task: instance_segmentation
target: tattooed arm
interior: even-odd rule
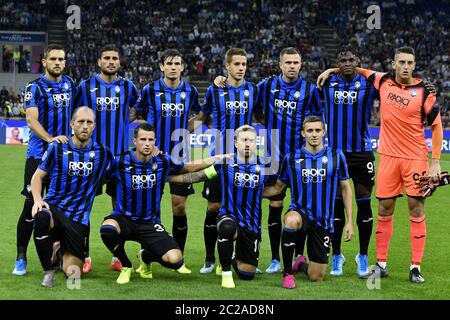
[[[201,170],[201,171],[194,172],[177,175],[169,176],[168,178],[168,182],[175,183],[183,183],[187,184],[194,183],[207,180],[208,178],[205,172],[205,170]]]

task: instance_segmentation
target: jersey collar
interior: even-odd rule
[[[118,75],[116,80],[115,80],[111,82],[107,82],[103,80],[100,76],[100,74],[96,74],[95,76],[98,81],[105,85],[117,85],[122,79],[122,77]]]
[[[160,85],[165,89],[165,91],[177,92],[181,91],[184,85],[184,81],[182,78],[178,87],[174,89],[166,85],[163,78],[160,78],[159,81],[160,81]]]
[[[92,149],[93,143],[94,143],[92,137],[91,138],[89,143],[86,147],[82,148],[78,148],[73,142],[72,140],[72,136],[70,136],[68,140],[68,144],[70,145],[72,149],[78,149],[76,150],[84,151]]]
[[[228,84],[225,84],[225,86],[228,90],[232,90],[239,91],[244,89],[246,85],[246,80],[244,80],[242,84],[240,86],[236,87],[232,86]]]
[[[46,77],[45,78],[45,74],[41,74],[40,77],[42,80],[52,85],[53,86],[60,86],[64,83],[65,83],[64,75],[61,75],[61,78],[59,82],[56,82],[51,80]]]
[[[305,146],[302,146],[302,152],[305,153],[308,158],[316,159],[322,156],[327,151],[328,147],[324,146],[324,148],[322,150],[315,154],[310,153],[306,148]]]
[[[303,79],[302,78],[300,74],[299,75],[298,79],[296,81],[292,82],[289,83],[283,80],[283,77],[281,73],[278,77],[279,82],[280,82],[282,87],[284,88],[291,89],[297,88]]]

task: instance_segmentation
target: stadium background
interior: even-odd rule
[[[426,1],[414,0],[392,1],[315,1],[210,1],[206,0],[162,1],[103,0],[93,2],[85,0],[74,1],[30,0],[15,1],[1,0],[0,6],[0,144],[6,143],[11,128],[19,127],[26,142],[27,132],[23,109],[23,87],[43,70],[39,60],[46,43],[61,43],[67,48],[66,73],[78,82],[97,73],[98,48],[111,42],[121,49],[122,65],[120,75],[133,80],[140,90],[148,82],[161,77],[157,63],[160,53],[167,48],[179,48],[187,62],[183,78],[198,87],[201,100],[207,87],[216,75],[224,74],[223,57],[226,50],[231,46],[244,47],[250,55],[246,79],[256,81],[278,72],[278,53],[285,46],[296,46],[302,53],[302,77],[313,82],[321,70],[334,65],[336,51],[343,45],[351,44],[361,58],[361,66],[386,72],[395,47],[409,44],[416,49],[417,70],[416,75],[436,84],[445,132],[443,151],[449,152],[450,141],[448,108],[450,80],[449,47],[449,1]],[[392,282],[382,282],[382,290],[368,290],[366,284],[356,279],[351,261],[356,249],[357,239],[344,246],[343,252],[349,256],[345,277],[338,279],[327,278],[323,284],[315,285],[302,280],[297,293],[289,294],[279,289],[282,277],[263,275],[252,284],[239,282],[234,294],[221,293],[218,278],[197,275],[202,262],[203,252],[201,224],[206,203],[200,196],[200,185],[196,186],[197,194],[188,200],[188,217],[190,225],[186,254],[187,264],[195,273],[186,279],[157,267],[154,282],[149,284],[134,277],[129,288],[118,288],[119,296],[108,291],[117,275],[107,270],[109,256],[97,233],[101,218],[108,213],[109,203],[106,197],[96,199],[92,217],[92,253],[95,271],[82,280],[82,290],[65,290],[64,279],[60,276],[57,289],[50,293],[37,287],[41,276],[33,242],[29,247],[30,275],[23,280],[10,276],[15,253],[15,228],[22,201],[20,194],[26,146],[2,146],[0,150],[0,185],[2,221],[1,243],[6,244],[0,253],[0,298],[47,298],[88,299],[95,298],[146,299],[233,298],[237,296],[252,299],[313,299],[392,298],[403,299],[416,298],[435,299],[450,298],[448,274],[448,246],[444,246],[450,229],[450,223],[441,204],[448,202],[449,190],[439,190],[428,202],[429,236],[424,264],[428,282],[437,285],[415,291],[407,282],[406,271],[398,270],[408,265],[409,253],[407,221],[403,200],[399,206],[396,227],[391,252]],[[381,13],[381,29],[367,29],[367,7],[372,4],[380,5]],[[81,29],[68,30],[66,23],[70,15],[65,9],[72,4],[80,7]],[[170,201],[166,194],[163,198],[163,221],[170,230]],[[261,258],[262,269],[269,261],[268,234],[264,234]],[[379,123],[378,105],[374,107],[371,123],[376,134]],[[450,170],[450,157],[445,155],[442,162],[442,170]],[[374,249],[372,237],[370,256],[373,264]],[[165,285],[174,286],[175,290],[167,289]],[[376,213],[376,201],[371,204]]]

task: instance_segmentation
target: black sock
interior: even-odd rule
[[[283,258],[284,272],[288,274],[293,274],[292,270],[292,266],[293,254],[294,254],[297,231],[298,230],[294,229],[283,228],[282,237],[282,252]]]
[[[218,248],[219,258],[222,269],[222,271],[231,271],[232,258],[233,252],[233,240],[231,240],[224,238],[219,237],[218,244]]]
[[[359,236],[360,252],[361,255],[368,255],[368,248],[372,232],[373,226],[372,212],[370,203],[370,199],[365,200],[357,200],[358,211],[357,214],[357,223]]]
[[[343,230],[345,226],[345,217],[344,206],[342,198],[336,198],[335,202],[334,215],[334,232],[332,240],[332,247],[333,251],[332,254],[335,255],[339,255],[341,252],[341,243]]]
[[[279,249],[281,237],[281,232],[282,228],[281,217],[283,207],[275,207],[269,206],[268,229],[272,255],[272,259],[276,259],[280,262]]]
[[[218,212],[210,212],[207,208],[206,215],[204,223],[204,239],[206,255],[205,261],[212,263],[216,262],[215,261],[215,248],[218,235],[217,228],[217,218]]]
[[[183,254],[185,246],[188,230],[187,220],[187,217],[188,216],[185,215],[181,216],[173,216],[173,220],[172,233],[173,236]]]
[[[105,225],[100,228],[101,237],[105,245],[110,251],[113,255],[119,259],[123,266],[128,268],[132,267],[132,263],[128,258],[126,254],[124,246],[124,242],[121,240],[119,235],[115,227],[110,225]]]
[[[49,212],[45,211],[40,211],[35,215],[34,220],[34,240],[37,252],[42,266],[45,271],[53,270],[51,259],[53,249],[52,244],[52,239],[50,235],[50,216]]]
[[[296,240],[295,255],[297,256],[302,255],[304,254],[304,250],[306,239],[306,233],[304,232],[304,228],[302,228],[297,231]]]
[[[17,246],[17,259],[26,259],[26,254],[28,245],[33,232],[33,220],[31,212],[34,203],[32,199],[26,198],[24,202],[23,210],[17,224],[16,240]]]

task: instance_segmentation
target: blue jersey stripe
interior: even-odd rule
[[[369,129],[373,101],[377,94],[375,88],[363,77],[359,75],[355,76],[350,82],[345,81],[338,75],[334,75],[325,84],[323,90],[323,95],[325,106],[326,119],[328,126],[328,137],[329,145],[334,148],[343,150],[345,152],[367,152],[372,151],[371,140]]]

